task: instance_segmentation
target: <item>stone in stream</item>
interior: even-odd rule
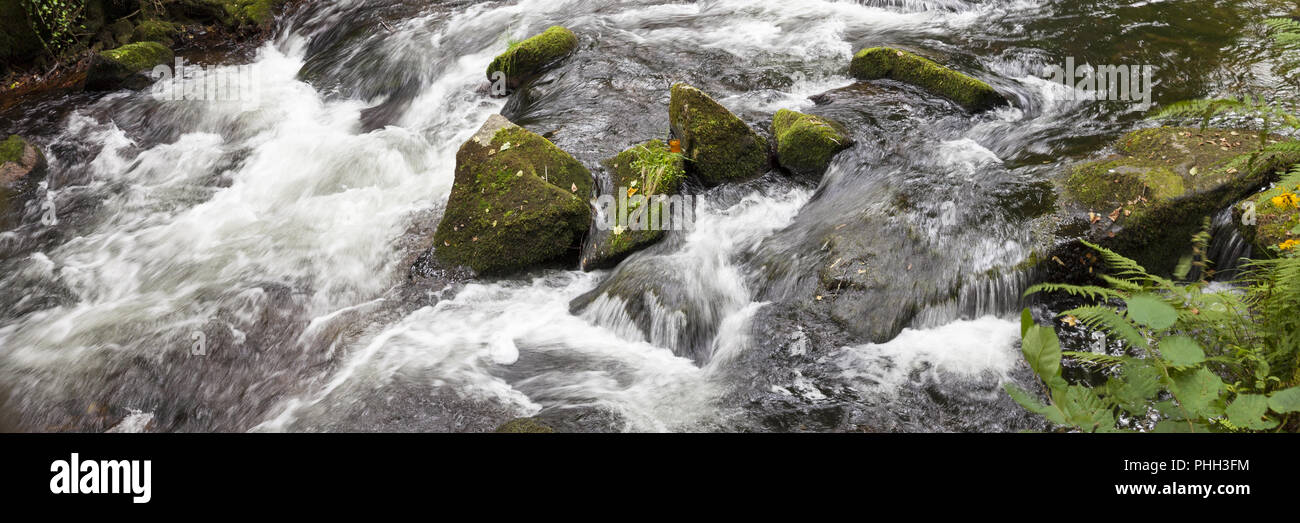
[[[439,259],[457,265],[465,265],[482,274],[504,274],[576,256],[583,236],[589,229],[591,212],[588,202],[592,192],[592,175],[582,164],[547,140],[512,123],[500,115],[493,115],[458,151],[454,182],[444,214],[435,234],[434,252]]]
[[[950,99],[970,111],[977,112],[1008,103],[1006,99],[987,83],[936,63],[928,59],[909,52],[886,47],[875,47],[862,50],[853,57],[850,67],[850,74],[860,80],[890,79],[914,85],[937,95]]]
[[[699,89],[683,83],[672,85],[669,113],[670,126],[674,135],[680,139],[684,156],[689,161],[688,168],[704,184],[714,186],[727,182],[747,179],[762,173],[768,166],[766,142],[739,118]]]
[[[18,135],[11,135],[5,140],[0,142],[0,187],[11,188],[22,180],[41,175],[47,164],[46,159],[40,150]]]
[[[551,427],[542,423],[535,418],[517,418],[507,422],[496,429],[496,433],[555,433],[554,429]]]
[[[675,199],[685,178],[685,163],[681,154],[670,152],[668,146],[658,139],[632,146],[604,163],[611,174],[614,191],[611,200],[614,205],[604,211],[608,227],[596,232],[582,264],[584,271],[612,267],[634,252],[657,242],[678,222],[693,217],[692,210],[684,207],[690,200]]]
[[[774,116],[772,124],[772,132],[777,142],[778,161],[783,167],[797,174],[819,176],[824,173],[835,155],[841,151],[853,145],[853,140],[841,124],[832,119],[781,109]]]
[[[121,88],[138,89],[147,86],[151,82],[149,71],[156,66],[171,62],[174,56],[170,49],[160,43],[151,41],[128,44],[112,50],[98,53],[92,56],[85,83],[86,90],[112,90]]]
[[[520,42],[511,45],[507,51],[496,57],[486,70],[486,74],[489,80],[495,82],[497,73],[504,74],[507,86],[513,89],[538,76],[569,55],[578,46],[578,38],[571,30],[560,26],[552,26],[542,33]]]
[[[1091,241],[1135,260],[1155,274],[1169,274],[1183,254],[1190,251],[1192,236],[1201,230],[1205,219],[1218,211],[1236,203],[1263,186],[1277,180],[1278,174],[1300,161],[1300,154],[1284,152],[1255,153],[1260,145],[1257,132],[1245,130],[1162,127],[1135,131],[1122,136],[1115,144],[1116,154],[1073,166],[1062,182],[1059,217],[1062,231],[1079,230],[1062,236]],[[1094,260],[1074,251],[1080,248],[1076,240],[1059,245],[1051,254],[1062,261],[1045,264],[1049,269],[1075,272],[1086,270]],[[1271,136],[1269,141],[1283,141],[1281,136]]]

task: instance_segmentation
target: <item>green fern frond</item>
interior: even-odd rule
[[[1093,300],[1123,299],[1125,295],[1114,290],[1103,287],[1090,285],[1084,286],[1067,284],[1047,283],[1041,283],[1029,287],[1023,294],[1024,297],[1039,293],[1066,293],[1072,296],[1081,297]]]
[[[1061,315],[1071,315],[1090,328],[1117,336],[1131,346],[1145,349],[1148,345],[1146,338],[1129,319],[1122,316],[1109,306],[1083,306],[1066,312]]]

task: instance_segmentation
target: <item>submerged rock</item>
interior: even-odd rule
[[[34,174],[39,176],[47,164],[43,153],[37,148],[18,135],[11,135],[5,140],[0,142],[0,187],[9,188],[24,179],[28,178]]]
[[[772,131],[776,138],[779,163],[787,169],[797,174],[819,176],[824,173],[835,155],[853,144],[853,140],[841,124],[831,119],[782,109],[773,116]]]
[[[496,430],[497,433],[555,433],[554,429],[540,422],[534,418],[518,418],[505,423]]]
[[[498,72],[504,73],[508,87],[513,89],[534,78],[570,54],[578,45],[577,36],[569,29],[559,26],[552,26],[542,33],[511,46],[506,52],[495,58],[485,71],[489,81],[495,81],[494,75]]]
[[[110,90],[122,88],[138,89],[147,86],[151,81],[147,73],[155,66],[171,62],[174,56],[172,50],[157,42],[138,42],[107,51],[92,56],[84,87],[89,90]]]
[[[1008,103],[1006,99],[987,83],[938,64],[930,60],[912,53],[885,47],[876,47],[862,50],[854,56],[850,66],[850,73],[859,80],[890,79],[918,86],[932,93],[950,99],[968,110],[977,112]]]
[[[480,273],[507,273],[576,255],[583,235],[589,228],[591,213],[587,200],[592,192],[591,174],[582,164],[547,140],[510,122],[500,115],[494,115],[458,150],[455,179],[444,215],[436,231],[434,249],[438,258],[454,264],[467,266]]]
[[[612,267],[632,253],[659,241],[676,220],[681,219],[690,209],[674,207],[682,204],[681,200],[668,198],[678,194],[685,177],[685,163],[682,155],[670,152],[668,146],[659,140],[653,140],[631,147],[605,162],[611,173],[615,206],[605,210],[606,219],[613,226],[608,230],[598,231],[582,264],[584,271]]]
[[[690,161],[688,167],[704,184],[712,186],[731,181],[741,180],[758,175],[767,167],[767,143],[739,118],[699,89],[683,83],[672,85],[669,114],[670,124],[674,135],[680,138],[683,154]]]
[[[1162,127],[1131,132],[1116,142],[1117,154],[1074,166],[1062,184],[1060,203],[1067,218],[1064,230],[1081,221],[1086,230],[1081,236],[1133,259],[1155,273],[1167,274],[1190,247],[1192,236],[1201,229],[1206,218],[1249,195],[1258,188],[1275,180],[1279,172],[1300,161],[1300,155],[1289,153],[1256,153],[1259,139],[1253,131]],[[1073,265],[1068,245],[1057,257]]]

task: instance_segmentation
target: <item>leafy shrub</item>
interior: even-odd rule
[[[1059,426],[1087,432],[1108,432],[1134,429],[1161,432],[1201,432],[1295,430],[1300,418],[1300,363],[1300,258],[1287,258],[1251,263],[1242,289],[1211,290],[1205,280],[1182,284],[1151,274],[1132,260],[1097,245],[1086,244],[1098,252],[1111,273],[1100,276],[1108,286],[1049,284],[1033,286],[1025,293],[1064,292],[1093,302],[1060,314],[1069,323],[1079,323],[1121,340],[1127,351],[1120,354],[1063,351],[1055,329],[1035,324],[1027,308],[1022,315],[1022,352],[1043,385],[1047,404],[1011,383],[1005,389],[1020,405]],[[1105,369],[1110,378],[1100,387],[1069,383],[1062,375],[1063,357]],[[1176,277],[1183,280],[1195,265],[1190,256],[1180,263]],[[1140,420],[1159,420],[1152,426],[1144,426]]]

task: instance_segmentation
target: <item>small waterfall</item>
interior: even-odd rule
[[[1212,262],[1211,268],[1214,272],[1214,281],[1230,281],[1236,279],[1240,274],[1241,262],[1252,257],[1253,245],[1240,234],[1232,207],[1228,207],[1215,214],[1213,218],[1211,230],[1211,240],[1208,247],[1207,256],[1208,260]]]

